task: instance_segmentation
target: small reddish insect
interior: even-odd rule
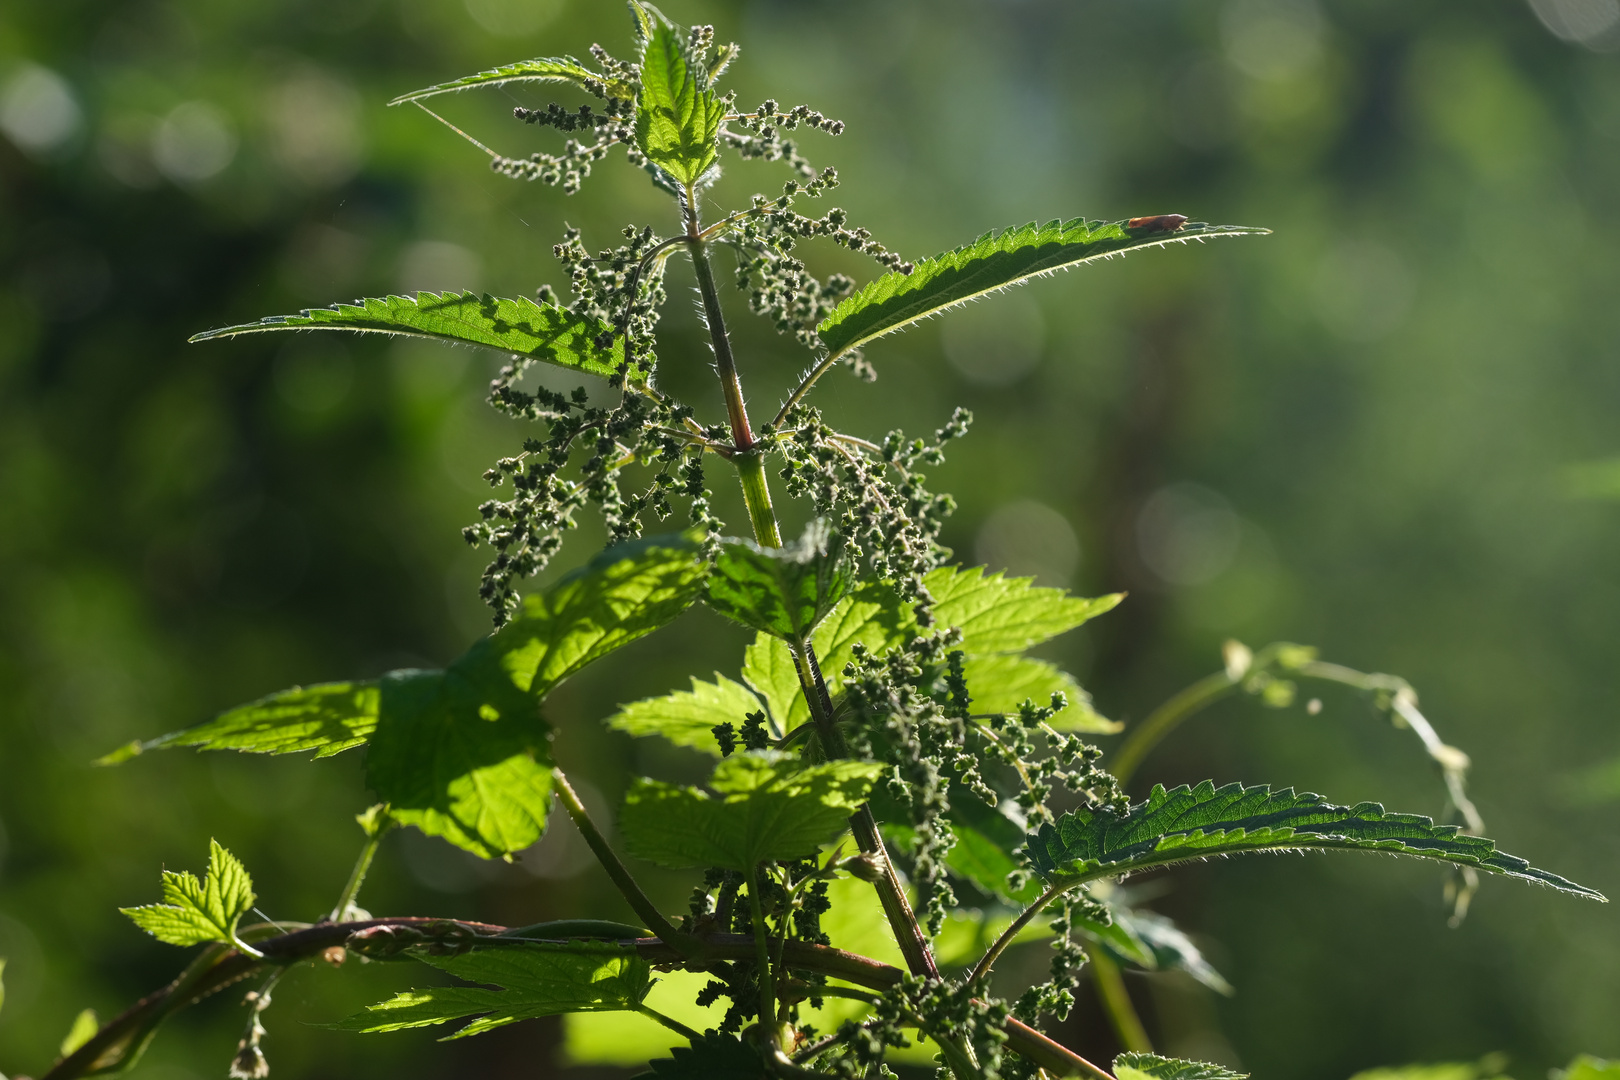
[[[1150,232],[1172,232],[1179,231],[1189,219],[1185,216],[1178,214],[1165,214],[1167,215],[1146,216],[1129,219],[1126,223],[1126,228],[1134,230],[1144,230]]]

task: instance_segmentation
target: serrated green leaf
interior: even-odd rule
[[[747,539],[724,539],[708,582],[706,600],[709,606],[727,618],[791,643],[804,641],[855,585],[854,569],[841,538],[834,536],[825,522],[819,519],[811,523],[797,542],[780,548],[765,548]]]
[[[171,747],[189,747],[206,750],[233,750],[252,753],[283,754],[315,750],[315,758],[324,758],[364,744],[377,725],[379,694],[376,681],[332,683],[290,688],[235,708],[201,724],[145,742],[135,742],[98,760],[95,764],[111,766],[147,751]]]
[[[571,83],[599,97],[613,97],[628,101],[635,96],[634,88],[622,81],[606,79],[602,74],[591,70],[573,56],[535,58],[502,66],[407,93],[388,102],[391,106],[421,100],[441,94],[457,92],[476,87],[494,87],[518,82]]]
[[[651,966],[632,949],[604,942],[579,942],[567,944],[528,943],[493,949],[478,949],[456,956],[419,956],[424,962],[471,982],[497,985],[501,990],[458,986],[425,988],[402,992],[334,1025],[340,1029],[363,1032],[384,1032],[431,1026],[470,1016],[480,1017],[445,1038],[453,1039],[477,1034],[523,1020],[564,1013],[635,1009],[651,987]]]
[[[1135,249],[1225,236],[1262,235],[1270,230],[1191,223],[1175,231],[1128,228],[1125,222],[1108,223],[1077,219],[1027,225],[984,235],[972,243],[918,263],[909,275],[891,271],[841,302],[818,327],[818,335],[834,358],[867,342],[974,299],[1036,277]]]
[[[923,581],[935,599],[935,617],[939,623],[963,629],[962,649],[970,655],[1019,652],[1065,632],[1117,606],[1124,594],[1112,594],[1094,598],[1075,597],[1064,590],[1033,586],[1033,578],[1008,578],[1001,572],[989,574],[982,567],[967,569],[943,568],[926,575]]]
[[[709,782],[719,798],[693,787],[682,787],[645,779],[634,781],[620,815],[620,829],[630,854],[670,868],[718,866],[745,871],[764,859],[784,860],[808,857],[846,826],[849,815],[859,807],[884,767],[871,762],[839,761],[805,768],[794,758],[768,751],[735,755],[720,762]]]
[[[1047,707],[1054,692],[1063,692],[1070,704],[1048,721],[1055,730],[1112,735],[1123,729],[1123,724],[1108,720],[1095,712],[1089,695],[1072,677],[1049,662],[1022,656],[1002,654],[968,658],[962,666],[971,694],[973,713],[1015,713],[1026,700],[1032,700],[1038,705]]]
[[[61,1057],[68,1057],[92,1038],[99,1030],[101,1025],[96,1012],[93,1008],[86,1008],[77,1015],[68,1033],[60,1044],[59,1051]]]
[[[1542,883],[1564,891],[1603,901],[1603,895],[1498,851],[1490,839],[1461,833],[1457,826],[1435,825],[1431,819],[1417,815],[1388,813],[1376,802],[1344,807],[1331,804],[1314,794],[1230,784],[1219,789],[1207,780],[1196,788],[1155,786],[1148,799],[1120,816],[1101,808],[1071,811],[1031,836],[1028,847],[1032,866],[1052,885],[1067,886],[1178,862],[1244,852],[1331,848],[1371,850],[1430,858]]]
[[[1114,1072],[1117,1080],[1245,1080],[1248,1074],[1235,1072],[1212,1063],[1166,1058],[1147,1053],[1128,1052],[1119,1055],[1114,1061]]]
[[[635,138],[641,152],[681,186],[695,185],[710,169],[718,158],[718,132],[725,109],[707,83],[707,74],[699,60],[689,55],[687,43],[680,30],[662,18],[655,18],[641,57],[641,86],[635,120]]]
[[[714,754],[718,745],[712,730],[717,725],[728,722],[739,728],[746,715],[760,709],[760,700],[746,687],[716,672],[713,683],[693,678],[691,691],[681,691],[623,706],[608,722],[609,726],[636,736],[660,735],[674,744]]]
[[[785,733],[808,718],[808,707],[803,697],[795,665],[790,652],[784,643],[761,632],[745,650],[742,672],[743,681],[764,699],[768,713],[780,731]]]
[[[391,817],[488,859],[524,849],[543,835],[551,791],[546,726],[538,704],[554,686],[587,664],[671,621],[697,598],[707,569],[694,538],[668,535],[617,545],[548,589],[526,597],[519,614],[493,636],[481,640],[445,671],[396,671],[380,681],[379,721],[367,759],[367,779],[378,796],[390,804]]]
[[[759,1051],[742,1042],[736,1035],[709,1032],[692,1041],[690,1047],[671,1047],[669,1058],[655,1059],[648,1063],[650,1071],[636,1076],[632,1080],[767,1080],[772,1074],[767,1071]]]
[[[158,939],[167,943],[184,946],[218,941],[242,947],[234,938],[240,917],[252,909],[255,899],[251,878],[240,861],[215,840],[211,840],[209,864],[202,882],[191,872],[162,871],[164,903],[119,909],[139,926]]]
[[[582,316],[555,304],[540,304],[526,298],[507,299],[467,292],[420,292],[413,298],[395,295],[305,310],[296,315],[272,316],[254,322],[205,331],[188,340],[196,342],[255,333],[290,330],[331,330],[422,337],[446,342],[482,346],[510,354],[517,354],[572,370],[608,378],[616,374],[623,359],[622,347],[600,346],[597,342],[614,329],[598,319]],[[645,378],[646,370],[634,364],[626,374],[633,379]]]

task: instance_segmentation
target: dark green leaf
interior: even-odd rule
[[[1112,922],[1108,925],[1082,918],[1077,919],[1075,928],[1082,936],[1106,949],[1117,962],[1149,971],[1181,970],[1186,972],[1203,985],[1224,995],[1233,993],[1232,987],[1210,964],[1190,938],[1166,917],[1150,911],[1132,909],[1118,903],[1111,905]]]
[[[191,872],[162,871],[164,903],[119,909],[139,926],[162,942],[183,946],[218,941],[235,945],[236,928],[241,916],[252,909],[255,899],[251,878],[239,860],[215,840],[211,840],[209,864],[202,882]]]
[[[744,1043],[735,1035],[709,1032],[692,1041],[690,1047],[675,1047],[670,1050],[670,1058],[653,1060],[648,1063],[651,1071],[639,1075],[632,1080],[767,1080],[772,1074],[768,1072],[758,1051]]]
[[[723,542],[707,587],[707,604],[728,618],[791,643],[804,642],[828,614],[855,586],[853,563],[847,558],[842,538],[833,535],[825,522],[819,519],[811,523],[797,542],[778,549],[765,548],[747,539],[728,539]]]
[[[113,765],[148,750],[179,746],[210,750],[233,750],[255,753],[282,754],[314,750],[318,759],[364,744],[377,725],[379,694],[376,681],[357,683],[331,683],[288,689],[237,707],[199,725],[144,742],[135,742],[98,760],[97,764]]]
[[[672,868],[720,866],[743,871],[766,859],[783,860],[808,857],[846,826],[848,817],[863,801],[884,767],[873,762],[839,761],[806,768],[787,755],[767,752],[737,754],[718,763],[709,784],[719,795],[718,799],[694,787],[681,787],[645,779],[635,780],[620,814],[620,827],[628,850],[636,856]]]
[[[725,109],[708,83],[707,74],[698,58],[690,56],[684,33],[664,19],[656,16],[641,59],[641,89],[637,104],[635,131],[637,145],[646,156],[681,186],[695,185],[715,163],[718,155],[718,131]]]
[[[1032,278],[1135,249],[1225,236],[1262,235],[1270,230],[1194,223],[1173,231],[1128,228],[1125,223],[1076,220],[1024,226],[982,236],[973,243],[918,263],[911,274],[887,273],[840,303],[817,329],[831,356],[841,355],[873,339],[904,328],[947,309]]]
[[[1601,894],[1496,850],[1491,840],[1461,833],[1457,826],[1440,826],[1423,816],[1387,813],[1379,803],[1362,803],[1350,808],[1328,804],[1315,794],[1231,784],[1218,788],[1207,781],[1194,788],[1183,786],[1170,791],[1156,785],[1147,800],[1120,816],[1103,809],[1077,809],[1042,827],[1028,842],[1032,865],[1051,885],[1067,886],[1183,861],[1243,852],[1327,848],[1360,849],[1426,857],[1538,882],[1565,891],[1601,900]]]
[[[571,83],[599,97],[613,97],[628,101],[634,97],[634,88],[620,81],[608,81],[599,73],[588,69],[576,57],[539,58],[517,62],[411,92],[396,98],[388,103],[393,106],[434,96],[479,87],[494,87],[516,82]]]
[[[481,1016],[446,1038],[474,1035],[522,1020],[570,1012],[612,1011],[637,1008],[651,987],[651,966],[632,949],[603,942],[581,942],[566,944],[529,943],[493,949],[479,949],[456,956],[419,956],[423,961],[465,980],[499,986],[499,991],[478,987],[433,987],[402,992],[334,1025],[341,1029],[364,1032],[383,1032],[430,1026],[469,1016]]]
[[[1126,1052],[1115,1058],[1114,1069],[1117,1080],[1245,1080],[1248,1074],[1234,1072],[1218,1065],[1181,1059],[1169,1059],[1146,1053]]]
[[[306,310],[296,315],[266,317],[260,321],[206,331],[190,338],[194,342],[268,331],[319,329],[424,337],[441,341],[482,346],[511,354],[517,354],[573,370],[603,377],[613,377],[622,361],[622,348],[597,344],[614,330],[606,324],[554,304],[540,304],[526,298],[509,299],[471,293],[418,293],[415,299],[396,295]],[[646,372],[635,365],[627,373],[631,379],[645,378]]]
[[[746,687],[716,672],[713,683],[692,678],[692,691],[680,691],[624,706],[608,722],[610,726],[637,736],[660,735],[675,744],[714,754],[718,745],[711,729],[726,721],[739,728],[746,714],[759,710],[761,701]]]

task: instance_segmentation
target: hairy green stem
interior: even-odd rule
[[[756,864],[747,870],[747,886],[753,932],[753,939],[759,995],[759,1029],[773,1047],[777,1045],[774,978],[770,958],[770,946],[760,893],[760,876]]]
[[[709,329],[734,443],[737,451],[745,453],[753,448],[755,440],[749,424],[746,409],[711,265],[703,241],[694,236],[690,237],[689,248]],[[689,230],[696,228],[696,218],[694,214]]]
[[[677,930],[645,894],[594,823],[561,769],[553,767],[553,784],[559,800],[606,872],[635,912],[656,935],[678,948],[689,945],[688,936]]]
[[[390,817],[366,840],[342,892],[329,917],[334,923],[343,921],[354,904],[384,836],[395,824]]]
[[[748,452],[735,455],[733,460],[737,468],[753,532],[757,542],[763,547],[780,548],[782,544],[779,528],[772,505],[768,482],[763,465],[763,454],[756,449]]]
[[[695,1043],[703,1037],[700,1033],[674,1019],[643,1004],[636,1007],[636,1011]]]
[[[990,946],[971,972],[968,979],[969,983],[982,981],[988,974],[995,961],[1025,927],[1036,917],[1045,906],[1065,890],[1054,885],[1025,908]]]
[[[1128,993],[1120,968],[1099,946],[1087,950],[1100,1001],[1109,1021],[1125,1050],[1152,1054],[1154,1047]]]
[[[894,867],[869,804],[864,803],[850,818],[851,829],[861,853],[876,857],[882,876],[873,884],[911,974],[936,979],[940,977],[939,968]],[[829,758],[847,757],[847,748],[836,724],[830,694],[811,643],[806,641],[790,646],[797,673],[825,752]]]

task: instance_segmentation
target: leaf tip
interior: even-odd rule
[[[96,767],[104,767],[115,766],[140,755],[146,749],[146,745],[138,739],[132,741],[92,761],[91,766]]]

